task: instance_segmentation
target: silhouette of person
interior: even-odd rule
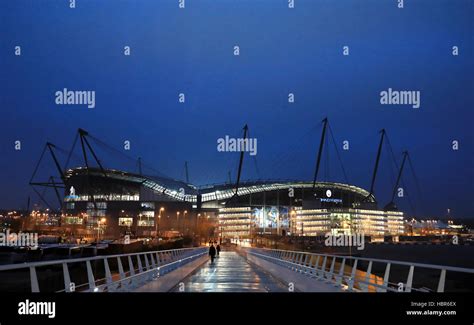
[[[216,255],[216,249],[212,243],[209,249],[209,255],[211,258],[211,263],[215,262],[214,261],[214,259]]]
[[[221,249],[220,245],[218,243],[216,247],[217,256],[219,256]]]

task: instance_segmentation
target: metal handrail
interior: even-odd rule
[[[30,276],[31,292],[40,292],[36,269],[37,267],[57,265],[55,266],[62,266],[64,283],[64,289],[59,292],[72,292],[76,291],[76,285],[71,280],[69,272],[68,264],[81,263],[86,263],[88,283],[80,283],[77,287],[83,287],[87,285],[92,292],[104,291],[129,290],[137,286],[142,285],[156,277],[167,273],[207,253],[207,247],[201,247],[197,248],[190,248],[156,251],[122,254],[109,255],[72,259],[68,259],[49,261],[17,264],[0,266],[0,272],[21,269],[29,269]],[[95,279],[92,269],[91,262],[100,260],[104,262],[105,278]],[[119,280],[113,280],[108,261],[111,259],[116,259],[118,270]],[[125,272],[121,258],[127,258],[129,268]],[[96,285],[97,282],[106,280],[104,284]],[[131,257],[135,257],[137,268],[135,266]],[[143,265],[142,256],[145,263]],[[125,280],[129,280],[127,284]]]
[[[343,255],[336,255],[320,253],[315,253],[300,251],[290,251],[278,249],[257,248],[262,250],[290,252],[301,254],[306,254],[316,256],[323,256],[339,258],[354,259],[364,261],[383,262],[381,263],[389,262],[393,264],[411,266],[419,267],[423,268],[444,269],[448,271],[460,272],[469,273],[474,273],[474,269],[469,268],[465,268],[450,266],[445,266],[441,265],[420,263],[408,262],[396,260],[388,260],[372,258],[368,258],[358,257]]]
[[[105,258],[111,258],[142,255],[148,254],[172,252],[177,251],[193,250],[197,248],[183,248],[181,249],[177,249],[163,250],[144,252],[132,253],[122,254],[108,255],[89,257],[70,259],[57,260],[34,262],[27,262],[14,264],[0,265],[0,271],[26,268],[27,267],[36,267],[52,265],[66,263],[74,263],[81,262],[98,260],[102,260]]]
[[[293,270],[316,278],[320,280],[325,280],[349,291],[361,291],[368,292],[369,286],[376,288],[376,291],[381,292],[391,291],[398,292],[403,291],[405,292],[418,291],[418,289],[412,287],[415,267],[441,270],[436,292],[444,292],[447,271],[468,273],[473,274],[474,269],[456,267],[388,260],[366,258],[349,256],[325,254],[314,253],[298,251],[290,251],[278,249],[254,248],[250,248],[248,253],[284,266]],[[402,290],[391,287],[393,283],[389,281],[391,265],[401,265],[410,267],[406,282],[402,283]],[[372,263],[385,263],[385,270],[383,280],[383,285],[371,280]],[[357,275],[357,265],[358,261],[364,261],[369,262],[365,275],[361,277]],[[352,270],[349,272],[345,272],[346,260],[353,260]],[[338,259],[340,260],[339,270],[335,270],[335,264]],[[357,281],[362,290],[359,290],[354,287]],[[327,263],[329,259],[331,264],[329,272]],[[312,262],[314,257],[316,257],[316,263]]]
[[[141,276],[148,275],[153,278],[158,277],[164,273],[168,272],[162,272],[168,269],[175,269],[195,259],[200,256],[207,254],[207,248],[205,251],[179,260],[156,267],[138,274],[127,276],[129,277],[122,278],[114,282],[115,283],[120,284],[128,279],[131,283],[136,279],[140,279]],[[97,287],[98,288],[102,288],[107,287],[107,283]],[[186,263],[182,263],[186,261]]]

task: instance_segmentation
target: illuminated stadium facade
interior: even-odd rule
[[[29,182],[32,186],[36,185],[54,187],[61,203],[64,219],[61,223],[67,227],[73,227],[75,232],[103,232],[105,236],[116,237],[129,233],[139,236],[160,236],[160,230],[172,230],[181,234],[196,235],[202,219],[215,220],[213,232],[207,235],[225,238],[248,238],[258,234],[309,236],[319,236],[327,233],[342,234],[362,233],[368,236],[396,236],[403,233],[403,213],[398,211],[394,199],[408,153],[404,152],[403,159],[390,203],[380,210],[374,195],[374,186],[385,134],[382,129],[370,190],[347,184],[317,181],[323,149],[328,120],[324,118],[322,134],[313,181],[265,181],[239,182],[245,153],[241,152],[236,182],[198,187],[189,183],[165,177],[148,176],[141,173],[134,173],[104,168],[87,139],[94,139],[83,129],[78,130],[84,161],[85,167],[62,170],[53,150],[57,147],[48,142],[43,150],[49,149],[62,182],[60,187],[64,189],[64,200],[59,198],[58,184],[51,178],[49,183]],[[243,140],[247,138],[248,126],[244,126]],[[95,160],[97,167],[93,167],[89,164]]]
[[[153,235],[157,230],[158,219],[168,215],[178,219],[177,213],[181,213],[181,217],[187,217],[191,225],[199,221],[198,215],[206,214],[218,217],[217,231],[221,238],[248,238],[256,234],[267,234],[315,236],[329,232],[346,233],[357,231],[369,235],[397,235],[403,231],[403,213],[394,211],[384,211],[371,208],[375,205],[375,198],[368,191],[355,186],[339,183],[317,182],[314,189],[312,182],[265,181],[241,183],[236,197],[234,184],[215,185],[199,188],[184,182],[163,178],[145,176],[113,170],[102,170],[98,168],[78,168],[68,170],[65,175],[65,224],[73,224],[82,226],[86,229],[94,229],[105,217],[108,235],[116,236],[131,231],[139,235]],[[183,211],[187,211],[187,216],[183,216]]]

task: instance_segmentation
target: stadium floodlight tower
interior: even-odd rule
[[[403,153],[403,157],[396,182],[393,189],[391,200],[384,208],[385,211],[397,211],[398,209],[395,203],[394,202],[395,196],[398,190],[399,183],[401,179],[402,174],[405,163],[408,156],[408,151],[404,151]]]
[[[312,189],[314,195],[315,191],[318,173],[319,171],[322,153],[325,140],[326,131],[328,123],[328,119],[327,117],[322,120],[323,126],[321,138],[316,162],[315,172],[313,180],[313,185]]]
[[[375,162],[372,176],[370,189],[369,193],[365,199],[362,203],[362,207],[372,209],[377,209],[377,203],[375,199],[374,198],[373,202],[369,199],[374,196],[374,191],[376,178],[379,164],[383,145],[386,134],[386,133],[385,129],[381,129],[379,133],[381,134],[380,141],[378,147],[376,158]]]
[[[239,163],[237,176],[235,188],[235,192],[231,198],[226,202],[226,207],[228,204],[231,205],[237,202],[238,198],[238,192],[240,184],[241,175],[243,164],[244,158],[244,154],[245,150],[242,149],[240,153]],[[248,131],[248,127],[246,123],[243,129],[243,143],[245,144],[247,140]]]
[[[47,142],[44,147],[43,151],[37,163],[32,176],[31,177],[29,184],[33,189],[39,197],[42,202],[52,210],[55,210],[51,204],[45,199],[44,193],[39,192],[35,187],[42,187],[46,189],[49,188],[53,188],[61,211],[63,204],[61,197],[59,193],[59,189],[64,189],[65,187],[64,183],[65,179],[65,176],[63,171],[55,154],[54,149],[58,149],[55,145],[49,142]],[[34,181],[36,175],[46,150],[49,151],[54,163],[60,177],[60,181],[55,181],[55,177],[50,176],[47,182],[40,182]]]

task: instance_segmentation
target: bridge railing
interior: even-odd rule
[[[31,292],[40,292],[40,283],[47,283],[51,285],[44,285],[46,291],[65,292],[83,291],[88,292],[102,292],[129,291],[178,268],[208,253],[206,246],[197,248],[189,248],[147,252],[101,256],[73,259],[69,259],[5,265],[0,265],[0,282],[16,280],[23,274],[28,273]],[[51,289],[57,286],[58,280],[64,282],[57,290]]]
[[[248,248],[247,253],[306,275],[310,277],[330,283],[346,291],[377,292],[407,292],[418,291],[427,292],[431,291],[444,292],[445,288],[447,273],[461,273],[465,276],[470,276],[471,282],[474,269],[399,261],[326,254],[311,253],[307,252],[260,248]],[[435,272],[437,277],[436,288],[413,288],[414,272],[419,269],[428,270],[431,275]],[[397,281],[390,281],[392,276],[401,279],[406,272],[402,272],[403,267],[407,273],[405,280]],[[373,271],[375,266],[383,272],[383,277],[376,275]],[[393,274],[393,268],[397,268],[397,274]],[[420,273],[424,277],[427,273]]]

